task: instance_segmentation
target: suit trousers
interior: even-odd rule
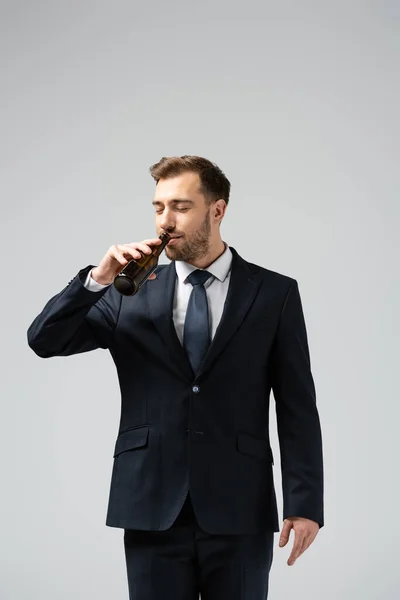
[[[197,523],[189,492],[181,511],[173,524],[167,531],[147,531],[132,529],[124,529],[124,543],[130,600],[198,600],[200,595],[202,600],[267,600],[269,573],[273,558],[274,531],[269,530],[247,535],[239,534],[210,534],[201,529]]]

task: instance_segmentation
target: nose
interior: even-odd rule
[[[168,222],[165,220],[166,221],[161,221],[159,224],[162,231],[162,232],[166,232],[170,234],[173,234],[175,229],[175,225],[170,222]]]
[[[161,215],[156,215],[156,224],[161,233],[165,232],[171,235],[174,235],[176,225],[175,224],[174,216],[173,211],[169,210],[168,207],[165,207]]]

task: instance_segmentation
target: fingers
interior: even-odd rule
[[[303,536],[301,539],[301,532],[297,532],[300,540],[298,546],[294,545],[292,552],[288,560],[287,564],[291,566],[305,551],[311,544],[314,538],[310,535],[303,534]]]
[[[292,551],[287,562],[288,565],[290,566],[294,564],[296,560],[297,560],[304,550],[303,549],[303,544],[305,541],[305,534],[298,531],[295,531],[295,540],[293,546]]]
[[[291,567],[308,546],[309,537],[307,534],[306,530],[297,529],[295,532],[295,537],[293,547],[287,563]],[[291,529],[293,528],[293,521],[289,519],[285,519],[282,529],[279,542],[279,546],[282,547],[286,545],[289,539]]]
[[[287,519],[285,519],[283,525],[280,537],[279,544],[281,547],[285,546],[289,539],[290,531],[292,527],[292,522]]]
[[[141,257],[139,250],[146,254],[150,254],[153,250],[152,246],[158,245],[162,243],[160,238],[150,238],[152,239],[147,239],[140,242],[135,242],[127,244],[123,244],[122,246],[128,248],[132,248],[137,255],[139,255],[135,257]]]
[[[156,243],[157,239],[151,239],[141,242],[137,242],[122,244],[113,245],[110,249],[116,259],[122,264],[126,264],[128,260],[141,258],[142,254],[150,254],[153,250],[150,245]],[[158,243],[162,241],[158,238]]]
[[[113,245],[108,249],[107,254],[112,258],[113,258],[123,265],[127,264],[128,261],[125,256],[126,252],[124,253],[122,249],[121,248],[122,245]],[[130,252],[130,256],[131,258],[131,254]]]
[[[293,565],[295,561],[300,555],[302,551],[305,534],[299,531],[295,531],[295,538],[293,546],[292,551],[287,562],[289,566]],[[282,547],[286,545],[289,539],[290,533],[293,526],[293,521],[285,518],[282,529],[279,542],[279,546]]]
[[[306,549],[310,546],[313,538],[309,535],[305,535],[303,541],[299,556],[304,553]]]
[[[316,532],[315,534],[309,531],[306,526],[304,527],[299,526],[299,524],[293,525],[293,522],[289,521],[289,529],[284,527],[282,530],[283,536],[283,540],[280,540],[280,545],[285,545],[288,540],[289,534],[286,534],[286,531],[290,531],[290,527],[294,527],[293,528],[295,532],[295,537],[293,547],[287,563],[290,566],[294,564],[296,560],[300,557],[311,544],[316,536]]]
[[[150,238],[140,242],[136,242],[124,244],[114,244],[108,248],[107,255],[124,267],[133,259],[139,259],[143,257],[143,255],[150,255],[153,251],[154,247],[162,243],[161,238]],[[103,267],[107,272],[111,269],[107,258],[105,260],[105,266]],[[116,270],[115,274],[118,274],[121,270],[121,266]],[[149,277],[149,279],[155,279],[156,275]]]

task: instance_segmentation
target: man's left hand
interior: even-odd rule
[[[302,517],[289,517],[284,520],[279,542],[279,547],[284,547],[288,541],[291,529],[293,528],[295,532],[295,537],[293,547],[287,563],[290,566],[294,564],[297,558],[311,545],[319,531],[319,524],[312,520]]]

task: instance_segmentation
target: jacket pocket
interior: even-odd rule
[[[260,458],[267,458],[274,465],[272,450],[267,439],[262,439],[249,434],[245,432],[239,432],[237,436],[237,447],[240,452],[246,454]]]
[[[146,446],[148,442],[149,426],[144,426],[122,432],[119,436],[116,441],[113,457],[115,457],[119,454],[126,451]]]

